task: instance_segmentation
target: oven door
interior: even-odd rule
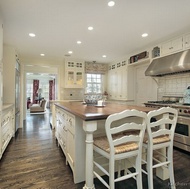
[[[176,126],[174,138],[174,146],[179,148],[190,152],[190,117],[180,116],[178,116],[177,124]]]

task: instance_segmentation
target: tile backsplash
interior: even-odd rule
[[[64,94],[63,97],[64,95],[63,99],[66,100],[83,100],[84,93],[84,89],[77,89],[71,88],[73,89],[65,88],[63,91]]]
[[[190,87],[190,73],[182,73],[184,74],[167,75],[169,76],[160,77],[158,80],[158,100],[161,100],[162,98],[162,96],[183,96],[183,94],[185,90],[189,85]]]

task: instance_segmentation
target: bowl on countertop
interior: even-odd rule
[[[82,102],[85,102],[87,104],[97,104],[98,100],[102,100],[103,99],[103,95],[101,94],[84,94],[84,101]]]

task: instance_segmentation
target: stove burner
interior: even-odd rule
[[[182,105],[189,106],[190,106],[190,104],[189,103],[185,103]]]

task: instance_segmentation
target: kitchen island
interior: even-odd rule
[[[148,113],[150,111],[155,109],[149,107],[128,105],[113,103],[106,103],[106,105],[101,107],[83,104],[82,102],[61,102],[59,103],[55,103],[55,113],[54,117],[56,117],[55,134],[59,144],[61,147],[66,157],[66,161],[70,166],[73,172],[74,182],[77,183],[85,180],[85,185],[82,189],[94,189],[93,178],[93,135],[97,134],[101,134],[101,132],[104,127],[104,123],[106,118],[111,114],[120,112],[127,109],[134,109]]]

